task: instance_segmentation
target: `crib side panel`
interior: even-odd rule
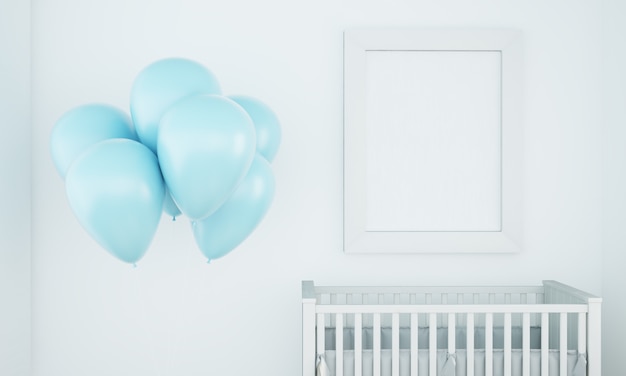
[[[601,307],[602,299],[598,297],[567,285],[554,281],[543,281],[546,303],[550,304],[575,303],[584,304],[588,306],[586,329],[586,351],[588,376],[601,376]]]

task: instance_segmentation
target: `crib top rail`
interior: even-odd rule
[[[580,303],[584,304],[593,303],[601,303],[602,299],[601,298],[583,291],[553,280],[544,280],[543,283],[544,294],[546,295],[546,302],[551,303]]]
[[[450,314],[479,313],[513,313],[517,314],[530,313],[588,313],[588,306],[584,304],[516,304],[504,305],[500,304],[494,305],[485,304],[473,305],[456,304],[452,305],[442,305],[438,304],[436,305],[328,305],[317,305],[315,309],[315,313],[334,313],[353,314],[357,313],[378,314],[394,313],[401,314],[423,313]]]

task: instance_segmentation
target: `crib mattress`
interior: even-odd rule
[[[467,354],[465,350],[457,350],[452,359],[448,354],[447,350],[437,350],[438,376],[467,376],[466,361]],[[586,376],[586,361],[584,356],[580,355],[574,350],[568,350],[567,376]],[[336,376],[336,351],[328,350],[319,358],[317,376]],[[418,376],[429,376],[429,350],[418,350]],[[485,350],[474,350],[474,376],[485,376]],[[373,376],[373,354],[371,350],[362,350],[362,376]],[[493,376],[504,376],[504,352],[500,350],[493,350]],[[541,375],[541,350],[530,350],[530,375],[535,376]],[[345,350],[343,354],[344,361],[343,376],[355,376],[354,363],[354,350]],[[391,350],[383,349],[381,353],[381,376],[392,376],[391,363],[392,357]],[[511,355],[512,371],[511,376],[522,376],[522,350],[513,350]],[[410,376],[410,350],[400,349],[400,376]],[[549,350],[549,375],[554,376],[560,375],[559,364],[559,351]]]

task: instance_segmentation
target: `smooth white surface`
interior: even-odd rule
[[[31,266],[30,226],[31,214],[30,187],[31,176],[30,167],[31,155],[30,84],[30,1],[14,0],[0,1],[0,132],[0,174],[1,178],[0,189],[0,345],[0,375],[15,376],[30,376],[31,358]]]
[[[506,29],[435,29],[415,30],[347,29],[344,34],[344,249],[346,253],[488,253],[517,252],[523,249],[523,127],[523,32]]]
[[[600,91],[602,4],[583,0],[510,2],[445,0],[440,2],[392,0],[301,3],[286,0],[213,2],[191,1],[110,1],[58,0],[33,2],[33,376],[144,376],[249,375],[270,369],[278,376],[299,374],[301,334],[300,281],[309,278],[325,284],[534,284],[549,277],[600,294],[602,233]],[[525,32],[524,185],[525,248],[523,253],[490,255],[347,255],[342,252],[342,99],[343,29],[355,27],[514,27]],[[250,94],[263,100],[277,113],[283,125],[283,144],[272,166],[277,180],[276,198],[264,222],[239,249],[208,266],[193,242],[188,223],[182,218],[173,223],[164,218],[151,248],[136,270],[117,261],[96,245],[75,220],[65,197],[64,186],[50,159],[48,137],[56,119],[73,106],[98,100],[127,108],[132,80],[144,66],[164,56],[185,56],[202,62],[214,71],[227,94]],[[554,268],[567,258],[569,267]],[[285,354],[277,368],[276,353]]]
[[[368,51],[366,55],[367,75],[367,119],[366,196],[366,231],[501,231],[501,53],[493,51]]]

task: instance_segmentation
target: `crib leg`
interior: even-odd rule
[[[588,301],[589,309],[588,313],[587,338],[588,354],[587,352],[588,376],[601,376],[601,302],[602,302],[601,298],[590,298]]]

